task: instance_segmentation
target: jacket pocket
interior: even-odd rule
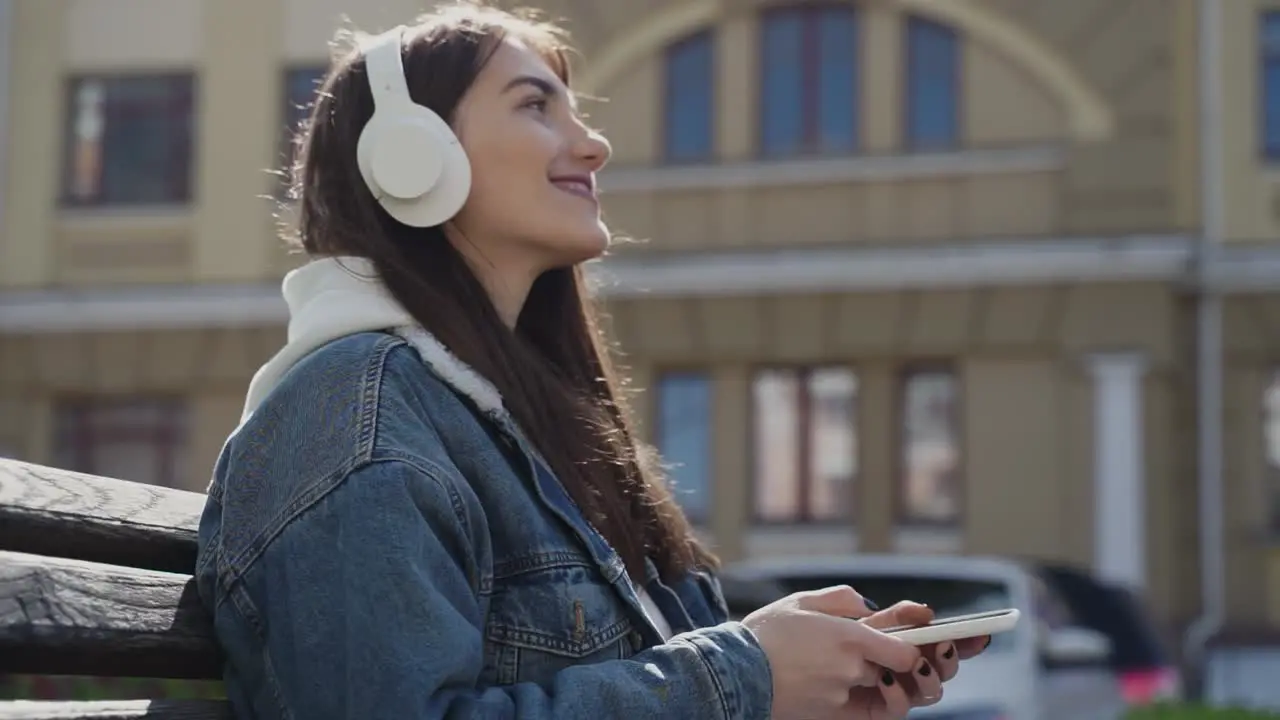
[[[568,551],[556,551],[524,556],[495,568],[494,586],[486,626],[486,657],[498,684],[525,682],[549,685],[560,671],[571,666],[624,658],[632,655],[631,624],[621,599],[587,557]]]

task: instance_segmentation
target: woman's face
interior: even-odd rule
[[[472,165],[472,189],[464,207],[452,222],[454,239],[460,250],[499,272],[526,275],[529,283],[547,269],[572,265],[601,255],[608,245],[609,233],[602,221],[595,176],[611,156],[608,141],[582,123],[573,95],[543,58],[517,39],[507,39],[501,44],[462,99],[454,119],[454,128]]]

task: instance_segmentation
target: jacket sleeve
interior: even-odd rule
[[[433,467],[409,460],[374,463],[353,472],[273,539],[255,563],[266,603],[252,611],[261,618],[271,689],[285,717],[325,720],[331,718],[507,718],[529,720],[597,720],[652,717],[748,719],[769,717],[772,682],[767,659],[750,632],[735,622],[684,634],[629,659],[577,666],[562,671],[548,687],[529,684],[482,687],[479,682],[484,657],[483,620],[475,583],[488,560],[488,534],[462,494]]]

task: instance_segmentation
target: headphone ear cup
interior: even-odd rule
[[[384,195],[400,200],[413,200],[427,195],[437,184],[443,172],[443,162],[440,151],[440,140],[429,126],[418,119],[405,115],[383,122],[377,130],[370,160],[373,179]]]
[[[391,216],[404,224],[416,227],[429,227],[442,224],[458,213],[469,195],[471,180],[470,163],[458,139],[446,122],[435,112],[421,105],[406,103],[388,111],[377,110],[362,131],[357,147],[357,159],[362,176],[373,195]]]

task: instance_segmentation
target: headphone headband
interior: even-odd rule
[[[360,46],[374,103],[372,115],[361,132],[356,148],[357,162],[366,185],[385,211],[401,223],[415,227],[436,226],[452,218],[464,204],[470,191],[471,179],[470,163],[458,139],[446,121],[431,109],[412,101],[402,59],[404,37],[409,30],[403,25],[361,41]]]
[[[361,51],[365,58],[366,72],[376,107],[383,109],[389,109],[396,105],[411,102],[404,71],[402,56],[403,36],[407,28],[402,25],[361,42]]]

